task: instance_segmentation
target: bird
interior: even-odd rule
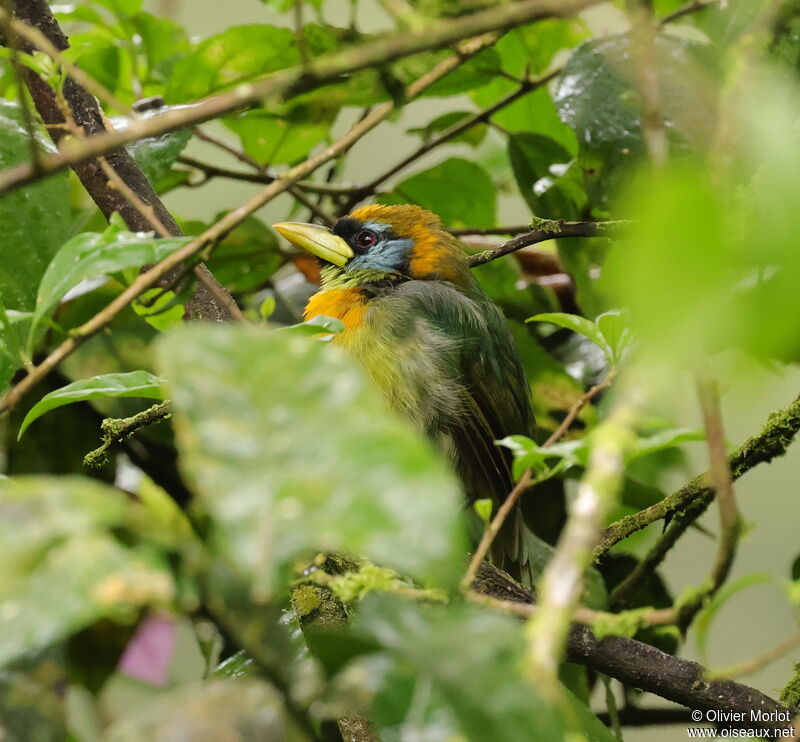
[[[511,452],[495,442],[513,433],[534,437],[536,428],[529,387],[517,347],[501,310],[482,289],[470,270],[464,246],[444,228],[439,216],[414,204],[389,205],[369,204],[339,219],[333,227],[285,221],[272,226],[282,237],[321,260],[320,289],[309,298],[304,313],[305,321],[323,315],[340,320],[344,329],[334,338],[367,372],[389,407],[438,445],[460,479],[468,503],[489,498],[495,510],[513,488]],[[529,587],[536,577],[531,555],[531,536],[517,508],[492,545],[492,562]]]

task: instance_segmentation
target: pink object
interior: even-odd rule
[[[118,664],[118,670],[126,675],[143,681],[155,686],[165,686],[169,679],[168,671],[172,660],[176,642],[176,622],[171,616],[163,614],[150,614],[141,622],[136,632],[128,644]]]

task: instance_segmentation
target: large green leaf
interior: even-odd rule
[[[451,158],[431,168],[416,174],[397,184],[391,193],[378,199],[383,203],[415,203],[438,214],[447,226],[492,226],[496,221],[496,189],[489,174],[478,164],[461,158]]]
[[[0,555],[5,566],[0,579],[0,666],[30,652],[42,649],[104,617],[134,617],[139,606],[170,601],[174,593],[172,578],[153,553],[117,542],[109,533],[109,529],[127,522],[128,499],[122,492],[83,478],[40,478],[0,480]]]
[[[39,286],[31,332],[51,311],[67,292],[84,280],[133,267],[138,267],[157,262],[187,242],[189,238],[156,238],[150,235],[128,232],[121,229],[119,221],[112,219],[112,225],[102,234],[88,232],[80,234],[67,242],[49,264]]]
[[[160,136],[143,139],[128,146],[131,153],[139,166],[151,182],[156,182],[168,173],[173,163],[186,146],[191,138],[191,132],[187,130],[180,130]],[[159,109],[160,113],[165,109]]]
[[[632,59],[629,36],[624,34],[584,43],[572,55],[563,69],[555,96],[555,102],[561,119],[575,131],[580,147],[580,161],[586,175],[590,194],[599,204],[605,204],[610,194],[616,190],[644,152],[635,63]],[[663,34],[656,38],[655,48],[661,95],[661,114],[673,148],[678,149],[701,146],[710,140],[714,119],[712,77],[705,46],[680,37]]]
[[[31,423],[49,411],[66,405],[98,398],[117,397],[140,397],[154,399],[162,399],[161,386],[164,380],[144,371],[140,370],[126,373],[106,374],[74,382],[47,394],[32,407],[24,418],[18,433],[19,439]]]
[[[431,445],[388,412],[360,371],[335,347],[290,330],[268,334],[249,327],[183,327],[164,336],[157,345],[158,365],[169,379],[176,412],[174,418],[183,469],[192,480],[213,523],[213,540],[219,552],[251,575],[267,593],[274,588],[275,571],[292,558],[311,549],[346,550],[417,576],[452,576],[462,549],[459,488],[446,465],[433,451]]]
[[[34,308],[36,289],[49,261],[70,234],[70,206],[67,174],[61,173],[23,188],[0,195],[0,222],[3,226],[0,236],[0,307],[9,310],[28,311]],[[6,168],[29,159],[31,155],[31,143],[22,121],[19,107],[16,103],[0,99],[0,167]],[[0,391],[4,388],[19,362],[18,358],[12,358],[2,352],[4,329],[0,326]],[[38,151],[54,151],[54,147],[37,128],[34,143]],[[10,339],[13,347],[24,334],[25,327],[14,328],[15,337]]]
[[[391,662],[390,670],[384,669],[372,713],[379,727],[400,725],[410,730],[435,723],[444,707],[464,739],[498,742],[530,742],[533,738],[555,742],[563,739],[564,729],[556,708],[547,703],[522,676],[521,659],[524,655],[524,645],[520,623],[512,618],[465,606],[421,606],[394,597],[373,595],[366,599],[356,615],[356,632],[377,643]]]
[[[318,144],[327,138],[336,110],[320,111],[318,116],[305,118],[296,114],[272,113],[261,110],[252,110],[244,113],[235,118],[229,117],[224,120],[225,125],[240,137],[245,152],[259,163],[268,164],[276,164],[293,162],[305,156]]]
[[[557,142],[543,135],[532,133],[518,133],[509,138],[509,157],[516,181],[520,191],[534,214],[538,217],[572,219],[578,216],[586,199],[582,184],[582,178],[571,155]]]
[[[232,27],[201,42],[194,51],[179,61],[173,69],[164,94],[165,100],[171,103],[192,101],[238,83],[288,67],[300,61],[295,34],[289,29],[266,25],[252,25]]]

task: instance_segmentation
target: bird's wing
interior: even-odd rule
[[[413,388],[403,396],[406,409],[399,410],[414,419],[431,437],[449,439],[452,454],[470,499],[490,497],[499,503],[513,487],[508,450],[496,445],[496,440],[512,434],[533,435],[534,424],[527,383],[515,344],[500,310],[479,288],[466,292],[439,281],[409,281],[381,300],[381,312],[372,321],[382,325],[369,334],[387,338],[387,347],[393,348],[394,360],[402,376],[402,384]]]

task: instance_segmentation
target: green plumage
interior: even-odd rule
[[[529,399],[529,390],[517,350],[502,314],[471,277],[466,288],[442,281],[407,281],[374,290],[362,326],[353,332],[348,344],[351,353],[369,372],[392,408],[435,441],[451,460],[463,483],[468,501],[489,497],[496,503],[502,502],[513,486],[509,451],[494,442],[510,434],[534,435],[535,424]],[[501,536],[494,557],[500,566],[520,578],[519,563],[526,561],[520,532],[521,523],[517,514]]]

